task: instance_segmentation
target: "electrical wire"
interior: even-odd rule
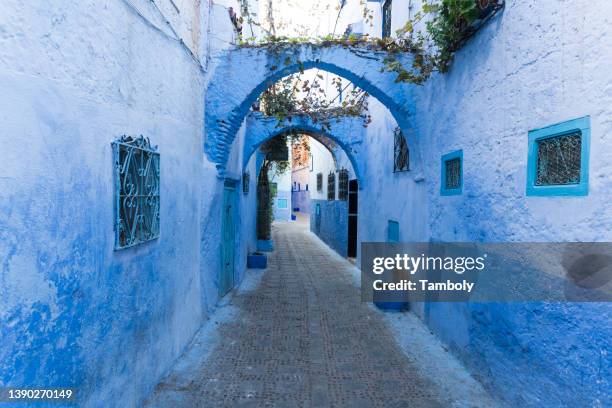
[[[206,73],[206,70],[199,59],[191,49],[178,34],[170,22],[165,16],[154,1],[155,0],[149,0],[150,2],[155,8],[168,28],[172,31],[173,36],[170,35],[164,30],[144,16],[136,6],[129,0],[122,0],[122,2],[148,26],[161,34],[171,40],[178,42],[181,47],[188,53],[190,57],[198,67],[202,74]]]

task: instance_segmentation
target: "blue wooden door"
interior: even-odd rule
[[[235,245],[235,232],[236,201],[237,197],[236,190],[236,183],[231,181],[226,181],[224,187],[222,225],[222,262],[219,283],[219,292],[221,297],[226,294],[234,287],[234,267]]]

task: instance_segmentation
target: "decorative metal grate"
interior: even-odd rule
[[[323,190],[323,175],[322,173],[318,173],[317,175],[316,184],[316,188],[319,192]]]
[[[402,131],[399,127],[394,130],[394,172],[401,172],[409,170],[409,151],[407,143]]]
[[[581,157],[582,131],[575,131],[573,133],[537,140],[537,164],[535,185],[541,186],[550,185],[560,185],[579,184],[581,177]]]
[[[149,139],[142,136],[136,138],[129,136],[123,136],[112,143],[114,160],[115,186],[115,248],[120,249],[130,247],[159,237],[160,231],[160,157],[156,147],[151,147]]]
[[[449,160],[445,161],[445,189],[458,189],[461,185],[461,158],[454,158]]]
[[[246,172],[243,172],[242,183],[243,194],[248,194],[250,189],[250,174],[247,170]]]
[[[383,19],[382,26],[382,38],[387,38],[391,36],[391,22],[392,4],[392,0],[386,0],[382,7],[382,15]]]
[[[347,200],[348,198],[349,173],[347,169],[342,169],[339,171],[338,180],[338,199],[341,200]]]
[[[328,185],[327,196],[328,200],[335,200],[335,174],[334,172],[330,172],[328,176]]]

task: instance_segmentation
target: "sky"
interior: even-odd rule
[[[324,36],[332,32],[339,8],[339,0],[317,0],[313,1],[303,0],[273,0],[274,17],[278,35],[294,37],[299,36],[315,37]],[[266,7],[267,1],[264,0],[259,3]]]

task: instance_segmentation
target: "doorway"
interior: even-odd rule
[[[221,297],[227,294],[234,286],[235,250],[236,230],[235,232],[236,221],[237,195],[236,190],[237,182],[232,180],[225,180],[224,186],[223,201],[222,230],[222,241],[221,250],[222,254],[221,259],[222,263],[219,280],[219,294]]]
[[[357,225],[358,217],[357,219],[358,209],[358,183],[357,179],[349,180],[348,203],[348,239],[347,258],[357,258]]]

